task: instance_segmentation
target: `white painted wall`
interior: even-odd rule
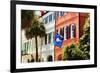
[[[50,42],[52,39],[52,41],[49,45],[48,42],[49,35],[48,34],[52,32],[54,32],[55,28],[55,24],[54,26],[55,22],[55,21],[52,17],[52,21],[47,23],[48,24],[44,24],[44,25],[46,29],[46,33],[48,37],[47,38],[47,44],[45,45],[46,44],[41,45],[41,42],[45,43],[45,40],[42,40],[42,42],[40,37],[37,38],[38,46],[38,54],[40,58],[44,58],[42,59],[47,62],[47,57],[51,55],[52,55],[53,59],[54,61],[54,57],[53,58],[54,55],[54,45],[52,44],[53,42],[53,36],[52,34]],[[22,37],[21,44],[21,52],[22,50],[25,54],[25,44],[27,43],[31,43],[31,47],[29,49],[29,46],[26,52],[29,56],[32,55],[33,55],[34,59],[35,57],[36,50],[35,43],[35,38],[29,39],[26,38],[25,34],[25,30],[22,30],[21,33],[21,39]],[[48,15],[48,22],[49,20],[49,15],[51,15],[51,13],[53,18],[53,14],[55,12],[48,12],[48,13],[44,15],[41,19],[42,20],[46,18]],[[23,64],[25,61],[26,63],[29,58],[26,56],[22,56],[22,60]],[[34,12],[38,15],[40,14],[40,11],[38,11]]]
[[[1,0],[0,3],[0,73],[10,73],[10,0]],[[96,5],[97,3],[98,7],[98,28],[97,26],[98,30],[98,52],[97,50],[98,54],[98,66],[97,68],[93,68],[79,69],[62,70],[49,71],[35,72],[34,73],[52,73],[50,72],[55,73],[76,73],[74,72],[79,73],[100,73],[100,56],[99,58],[100,54],[100,40],[99,42],[100,38],[99,39],[100,35],[100,28],[99,30],[100,24],[99,26],[100,22],[100,1],[98,0],[31,0],[34,1],[41,1],[52,2],[71,3],[76,4],[74,3],[83,4],[89,4]],[[26,72],[28,73],[32,73],[34,72]]]
[[[53,13],[55,12],[50,11],[52,12],[49,12],[42,17],[43,21],[48,15],[48,22],[49,20],[49,15],[51,15],[52,13],[52,21],[47,23],[48,24],[44,24],[45,28],[46,28],[47,40],[47,44],[45,45],[44,43],[42,50],[42,56],[44,59],[44,61],[47,61],[47,57],[50,55],[52,55],[54,61],[54,45],[52,44],[53,42],[53,35],[51,35],[51,40],[50,44],[48,44],[48,40],[49,36],[48,34],[54,32],[55,28],[55,24],[54,26],[55,22],[54,18],[53,20]],[[45,40],[42,41],[45,42]]]

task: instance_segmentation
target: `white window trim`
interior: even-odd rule
[[[76,27],[74,23],[72,24],[71,25],[71,38],[75,38],[73,36],[73,32],[72,27],[75,26]]]

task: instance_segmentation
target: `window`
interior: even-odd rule
[[[47,43],[47,33],[45,36],[45,46]]]
[[[68,38],[70,38],[71,34],[70,26],[69,25],[68,32]]]
[[[44,23],[47,24],[48,22],[48,18],[47,16],[44,20]]]
[[[49,17],[49,22],[53,21],[52,20],[52,14],[50,14]]]
[[[49,33],[48,36],[48,43],[51,43],[51,37],[52,33]]]
[[[59,12],[56,12],[56,18],[60,17],[59,16]]]
[[[64,37],[64,27],[60,29],[60,35]]]
[[[27,42],[27,48],[29,51],[30,47],[29,42]]]
[[[70,26],[66,26],[66,39],[69,39],[70,37]]]
[[[68,39],[68,26],[66,26],[66,39]]]
[[[53,14],[53,18],[55,21],[56,16],[56,12],[54,12]]]
[[[64,12],[62,12],[62,15],[64,15]]]
[[[72,26],[71,33],[72,31],[72,33],[71,37],[74,38],[76,37],[76,27],[74,23]]]
[[[27,48],[27,42],[24,43],[25,48],[24,49],[24,53],[27,54],[28,48],[27,50],[28,46]]]
[[[53,39],[55,39],[53,37],[54,35],[52,31],[51,33],[51,43],[53,43]]]
[[[26,50],[28,53],[29,47],[29,42],[26,42]]]
[[[53,43],[55,40],[55,32],[53,32]]]
[[[64,38],[64,26],[62,29],[62,35]]]
[[[28,48],[30,51],[32,47],[31,42],[30,40],[28,43]]]
[[[26,46],[24,42],[23,44],[22,55],[26,54]]]
[[[62,32],[62,28],[60,28],[60,36]]]
[[[60,16],[63,16],[64,14],[64,12],[60,12]]]

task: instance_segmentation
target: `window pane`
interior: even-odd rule
[[[60,29],[60,35],[64,37],[64,27]]]
[[[66,39],[68,39],[68,26],[66,26]]]
[[[47,43],[47,33],[45,36],[45,46]]]
[[[72,37],[76,37],[76,26],[74,24],[72,27]]]
[[[68,38],[70,38],[71,34],[70,25],[68,28]]]
[[[60,17],[59,16],[59,12],[56,12],[56,18]]]
[[[53,33],[49,33],[48,42],[49,43],[51,43],[51,34]]]
[[[66,26],[66,39],[69,39],[71,34],[70,31],[70,26]]]
[[[53,14],[53,18],[55,21],[56,16],[56,12],[54,12]]]
[[[62,29],[62,35],[64,38],[64,26]]]
[[[28,51],[28,42],[25,44],[27,44],[27,48],[26,51]]]
[[[49,22],[53,21],[52,20],[52,15],[53,14],[49,15]]]
[[[27,46],[25,42],[25,55],[27,51]]]
[[[49,23],[48,22],[48,17],[46,17],[45,20],[45,24]]]
[[[64,14],[64,12],[60,12],[60,16],[63,16]]]

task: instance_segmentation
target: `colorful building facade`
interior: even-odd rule
[[[46,29],[46,34],[44,38],[43,39],[42,49],[41,56],[43,60],[44,58],[44,61],[54,61],[54,46],[53,41],[54,33],[55,29],[54,31],[55,25],[54,12],[48,12],[44,14],[42,14],[41,19],[43,20],[45,29]]]
[[[38,59],[43,62],[52,61],[54,61],[54,43],[53,42],[54,38],[53,40],[55,28],[55,17],[54,12],[46,12],[48,13],[41,11],[40,12],[40,13],[39,12],[36,14],[42,14],[41,15],[39,19],[41,20],[39,21],[43,21],[45,29],[46,29],[46,34],[44,38],[43,36],[41,41],[41,39],[42,38],[38,37]],[[34,38],[30,39],[27,40],[25,36],[25,32],[23,29],[22,34],[22,53],[24,54],[22,58],[22,62],[27,62],[27,61],[32,59],[33,58],[35,62],[36,60],[36,52],[35,43],[35,39]]]
[[[64,40],[62,44],[62,48],[60,48],[56,46],[55,47],[55,61],[62,60],[62,53],[63,47],[69,46],[73,43],[77,45],[79,44],[79,39],[83,34],[83,30],[85,22],[85,21],[89,16],[89,14],[88,13],[84,13],[70,12],[65,12],[63,16],[59,16],[56,20],[56,25],[55,23],[56,27],[55,25],[56,29],[56,33],[57,33],[63,36]]]
[[[44,26],[46,30],[46,34],[45,37],[42,38],[42,41],[40,37],[38,37],[38,59],[43,62],[52,61],[58,61],[62,60],[62,53],[63,47],[68,46],[69,46],[73,43],[75,43],[77,46],[79,43],[79,39],[83,34],[83,29],[85,22],[86,18],[90,17],[89,16],[89,14],[87,13],[70,12],[59,12],[61,11],[54,12],[40,11],[41,17],[40,15],[40,20],[44,22]],[[35,42],[35,38],[34,38],[27,40],[25,36],[25,32],[26,31],[22,30],[22,50],[21,48],[22,56],[22,62],[28,62],[28,59],[30,62],[33,58],[34,60],[35,62],[36,60],[36,53]],[[62,44],[62,48],[60,48],[54,45],[55,33],[57,33],[61,35],[62,37],[63,35],[64,40]]]

